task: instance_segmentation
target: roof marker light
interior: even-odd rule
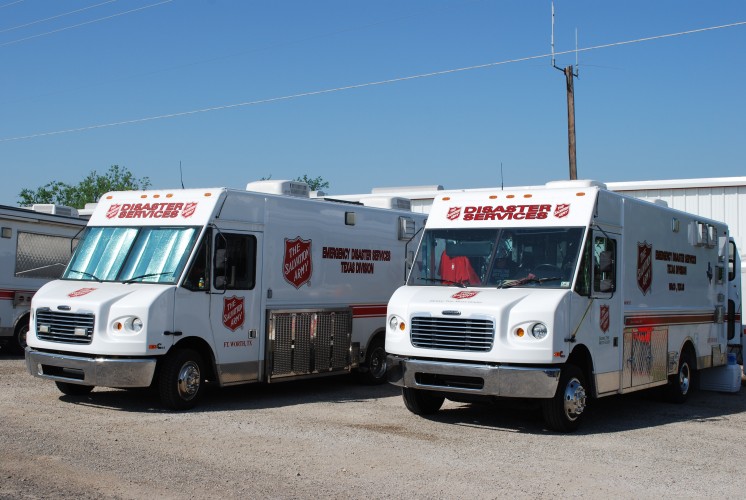
[[[585,196],[586,193],[584,192],[578,192],[577,191],[576,196],[581,197],[581,196]]]

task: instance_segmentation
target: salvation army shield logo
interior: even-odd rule
[[[187,218],[191,216],[195,213],[198,203],[196,202],[190,202],[185,204],[182,212],[181,215],[183,218]]]
[[[234,296],[230,297],[224,297],[223,320],[224,326],[232,331],[234,331],[244,324],[245,316],[245,311],[244,304],[245,300],[243,297]]]
[[[452,295],[452,298],[459,300],[468,299],[472,298],[478,294],[480,292],[474,291],[462,291]]]
[[[603,333],[607,333],[609,329],[610,324],[610,320],[609,305],[600,305],[600,317],[599,324],[600,328]]]
[[[557,204],[555,208],[554,215],[557,218],[563,218],[569,215],[570,208],[570,204]]]
[[[650,291],[652,280],[652,245],[645,241],[641,243],[637,242],[637,273],[636,277],[638,286],[644,296]]]
[[[297,236],[295,239],[285,239],[285,249],[283,263],[283,278],[297,289],[310,280],[312,273],[312,269],[311,248],[312,240],[304,240]]]
[[[120,204],[112,204],[108,209],[106,215],[107,218],[111,219],[115,217],[116,217],[119,212],[122,205]]]
[[[460,217],[461,211],[461,207],[451,207],[448,209],[447,218],[449,220],[456,220]]]

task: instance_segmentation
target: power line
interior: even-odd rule
[[[76,28],[102,21],[107,20],[124,15],[140,11],[172,2],[174,0],[164,0],[154,4],[148,5],[127,11],[85,22],[55,30],[7,42],[0,44],[0,47],[2,47],[45,36]]]
[[[0,9],[2,9],[16,4],[24,2],[26,0],[18,0],[2,5],[0,5]]]
[[[114,2],[118,0],[107,0],[105,2],[75,10],[43,19],[41,19],[24,24],[1,30],[0,29],[0,33],[4,33],[18,29],[28,27],[37,24],[60,18],[73,14],[92,9],[107,4]]]
[[[378,81],[320,90],[270,98],[173,113],[81,127],[33,134],[0,139],[0,143],[23,140],[112,127],[186,116],[209,112],[250,106],[338,92],[376,86],[380,86],[407,81],[457,73],[552,57],[560,55],[597,50],[682,36],[728,28],[746,25],[746,21],[679,32],[593,46],[589,47],[524,57],[508,60],[426,73]]]

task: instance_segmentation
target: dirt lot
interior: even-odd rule
[[[4,422],[0,434],[0,498],[380,498],[742,498],[746,489],[746,389],[736,394],[696,392],[686,405],[662,403],[652,394],[608,398],[596,402],[588,411],[588,419],[578,433],[566,436],[547,431],[534,410],[446,403],[442,412],[427,420],[406,411],[397,388],[390,386],[362,387],[346,376],[312,381],[210,390],[202,407],[184,414],[161,411],[156,396],[146,391],[99,389],[81,399],[61,395],[53,383],[28,376],[22,358],[0,355],[0,414]]]

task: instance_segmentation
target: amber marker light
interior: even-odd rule
[[[173,194],[169,193],[170,194],[166,194],[166,198],[172,198],[173,196]]]
[[[519,337],[519,338],[524,336],[525,332],[523,329],[524,328],[518,328],[515,332],[516,336]]]
[[[577,191],[576,196],[580,197],[585,196],[586,193],[584,192],[578,192]]]
[[[496,199],[498,198],[497,195],[491,195],[490,194],[489,199]]]
[[[447,196],[442,198],[443,201],[447,201],[451,199],[451,198]]]
[[[206,197],[208,197],[212,196],[212,193],[208,192],[206,193],[204,193],[205,198]]]

